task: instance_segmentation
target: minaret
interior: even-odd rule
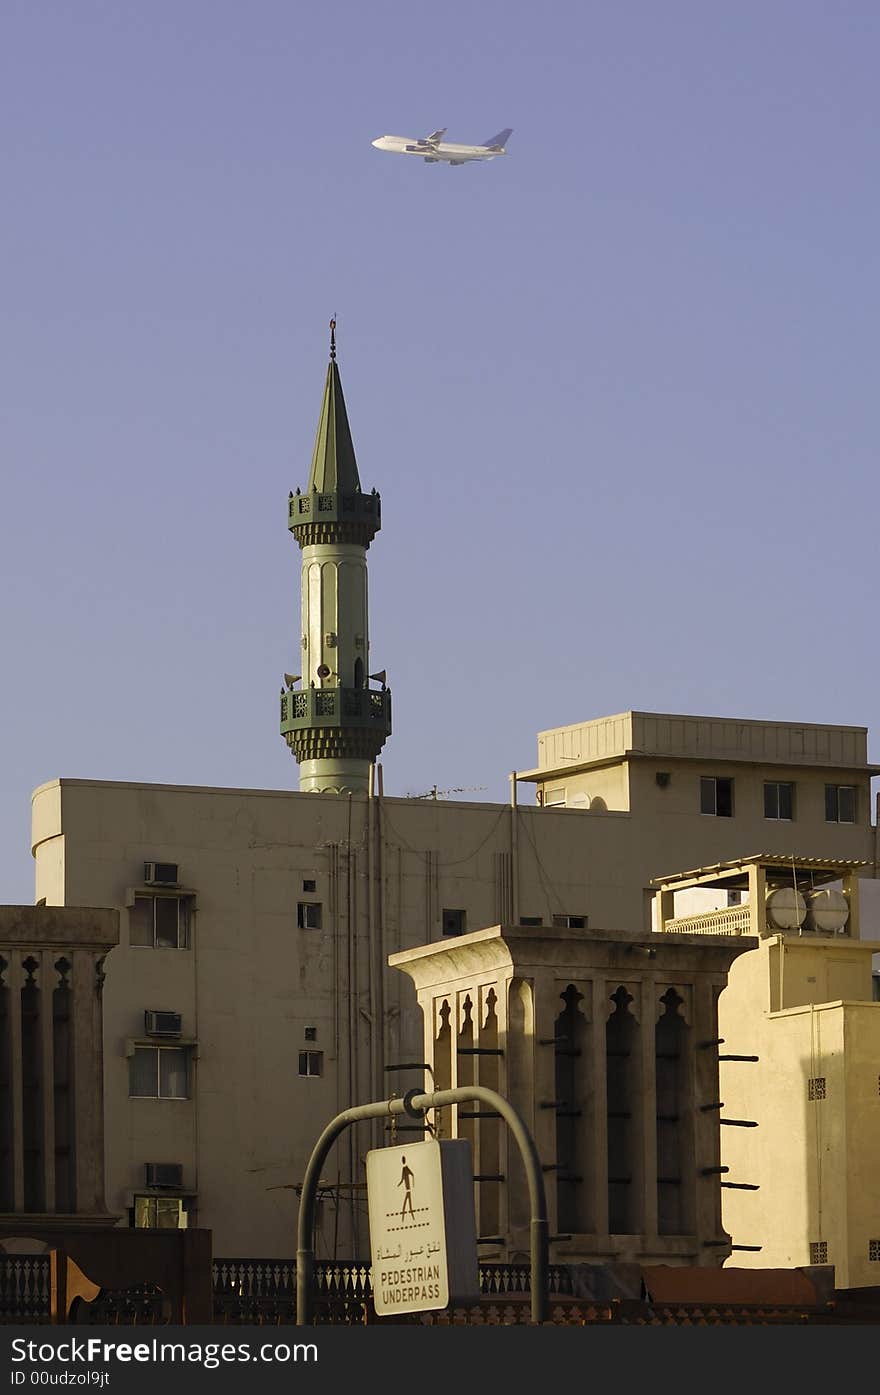
[[[380,497],[374,488],[370,494],[362,493],[336,358],[335,320],[331,321],[330,357],[307,491],[289,495],[289,528],[302,549],[301,676],[286,675],[281,697],[281,731],[300,766],[300,790],[339,793],[367,791],[370,769],[391,730],[391,698],[383,672],[375,676],[382,688],[370,688],[367,567],[366,550],[381,525]]]

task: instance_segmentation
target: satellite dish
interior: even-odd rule
[[[590,807],[590,796],[584,792],[578,792],[569,799],[566,800],[566,806],[573,809],[585,809]]]

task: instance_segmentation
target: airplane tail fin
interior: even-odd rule
[[[485,147],[492,148],[504,149],[510,136],[511,136],[513,128],[506,128],[484,142]]]

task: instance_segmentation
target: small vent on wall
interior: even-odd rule
[[[880,1262],[880,1239],[870,1239],[868,1247],[868,1258],[870,1262]]]
[[[811,1242],[809,1245],[810,1265],[823,1265],[828,1263],[828,1246],[827,1242]]]
[[[808,1086],[808,1098],[811,1100],[822,1100],[826,1098],[826,1077],[814,1077],[809,1079]]]

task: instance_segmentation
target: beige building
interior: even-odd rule
[[[106,957],[119,940],[119,912],[110,909],[48,908],[41,906],[0,906],[0,1250],[6,1236],[27,1236],[29,1221],[66,1230],[114,1223],[105,1205],[103,1125],[102,1000]]]
[[[425,1054],[437,1090],[480,1085],[499,1092],[515,1106],[532,1134],[543,1168],[554,1257],[557,1261],[695,1265],[720,1265],[732,1250],[722,1224],[718,1106],[718,1005],[731,963],[758,943],[744,937],[661,936],[519,925],[482,930],[442,945],[429,945],[392,956],[391,963],[414,980],[425,1024]],[[435,1113],[434,1126],[471,1140],[475,1164],[477,1222],[486,1257],[528,1256],[530,1213],[526,1182],[512,1135],[489,1110],[463,1104]]]
[[[880,1283],[880,1198],[874,1176],[880,1146],[880,1002],[872,1001],[872,956],[880,950],[878,941],[863,938],[859,903],[864,867],[839,859],[775,859],[764,856],[699,869],[658,883],[658,940],[746,934],[757,949],[736,959],[719,1005],[721,1122],[724,1205],[724,1227],[747,1247],[735,1262],[764,1268],[833,1263],[837,1287],[871,1286]],[[734,894],[741,903],[689,915],[675,915],[673,902],[696,887]]]
[[[56,906],[111,906],[122,912],[121,943],[108,960],[104,1011],[108,1205],[122,1223],[152,1214],[212,1228],[218,1254],[291,1255],[294,1247],[297,1184],[321,1126],[340,1109],[420,1082],[419,1074],[386,1068],[423,1059],[423,1026],[409,978],[387,965],[387,956],[498,924],[643,934],[650,928],[650,879],[672,871],[760,851],[849,858],[876,872],[876,832],[870,821],[870,777],[864,728],[805,726],[630,713],[541,734],[538,769],[520,773],[517,783],[537,785],[537,807],[387,798],[377,778],[369,794],[339,795],[58,780],[36,790],[32,807],[37,896]],[[322,1209],[322,1252],[349,1255],[364,1232],[361,1156],[383,1137],[381,1126],[361,1127],[337,1147]]]

